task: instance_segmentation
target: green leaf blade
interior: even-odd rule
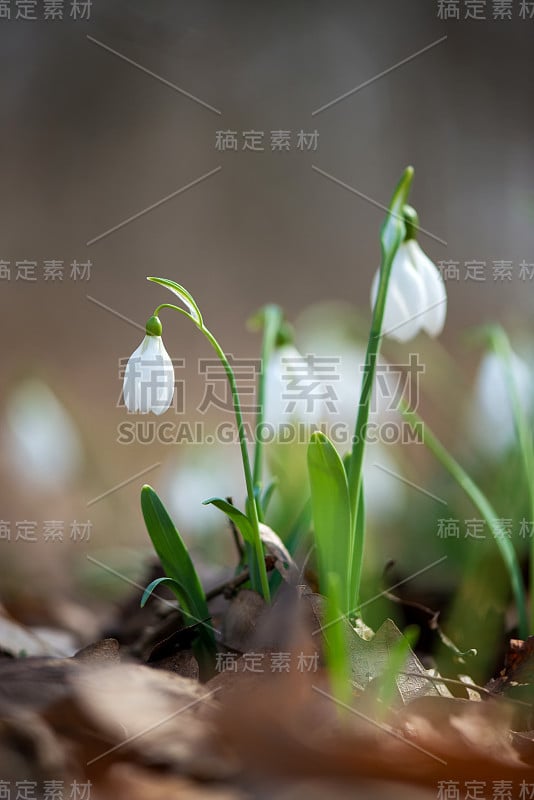
[[[248,517],[242,512],[226,500],[216,497],[203,500],[203,505],[213,505],[225,513],[232,521],[236,526],[246,542],[254,545],[255,541],[254,531],[251,523]]]
[[[150,276],[147,280],[158,284],[168,289],[180,299],[187,308],[191,317],[199,327],[203,327],[203,319],[199,308],[191,293],[179,284],[169,279]]]
[[[152,595],[157,587],[161,585],[168,585],[171,590],[175,593],[181,603],[187,607],[189,607],[189,597],[181,584],[173,578],[166,576],[154,579],[150,584],[148,584],[143,593],[140,604],[141,608],[145,606],[148,600]]]
[[[210,616],[205,594],[186,546],[159,497],[150,486],[144,485],[141,492],[141,506],[146,526],[154,547],[168,579],[172,581],[171,588],[174,588],[189,615],[197,622],[205,622]],[[213,634],[211,626],[203,625],[209,637],[213,640]],[[145,595],[150,587],[154,588],[153,583],[145,590]]]
[[[316,432],[312,435],[308,448],[307,458],[311,492],[312,514],[319,561],[320,579],[325,592],[329,574],[339,575],[341,583],[342,609],[345,613],[349,611],[349,581],[348,556],[350,552],[351,528],[351,519],[350,500],[346,472],[340,457],[330,440],[322,432]]]

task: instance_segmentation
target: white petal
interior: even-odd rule
[[[174,394],[174,382],[175,376],[172,361],[165,348],[161,337],[150,337],[158,339],[159,355],[161,362],[159,362],[155,377],[157,385],[153,393],[151,410],[157,415],[164,413],[170,406],[172,402]]]
[[[393,263],[390,284],[401,296],[406,306],[408,313],[405,327],[415,331],[413,335],[421,329],[421,313],[424,309],[425,296],[425,289],[423,280],[412,262],[410,251],[404,242],[399,248]],[[403,338],[407,338],[406,332]]]
[[[420,324],[417,316],[407,305],[405,296],[395,284],[390,284],[386,306],[386,312],[384,318],[383,333],[392,339],[402,342],[406,342],[414,338],[418,333],[420,329]]]
[[[124,401],[128,411],[143,413],[152,412],[159,415],[165,412],[171,404],[174,392],[174,371],[171,360],[165,349],[161,337],[147,335],[141,344],[134,352],[128,362],[125,373],[123,388]]]
[[[444,281],[438,269],[423,251],[416,240],[411,240],[405,244],[409,250],[412,262],[423,281],[426,297],[423,305],[427,310],[420,318],[421,327],[432,337],[438,336],[443,329],[447,310],[447,296]]]
[[[138,408],[136,404],[136,394],[135,389],[137,377],[137,373],[139,370],[139,364],[146,338],[146,335],[137,349],[132,354],[127,363],[123,383],[123,395],[126,408],[131,412],[137,412]]]
[[[399,247],[392,266],[383,324],[383,333],[391,338],[404,342],[410,340],[419,332],[421,325],[419,314],[423,307],[425,295],[423,280],[412,265],[409,253],[404,244]],[[375,275],[371,291],[371,299],[373,308],[378,290],[379,270]]]

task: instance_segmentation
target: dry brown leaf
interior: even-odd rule
[[[383,800],[436,800],[436,789],[431,790],[376,781],[371,782],[367,781],[344,781],[332,779],[328,781],[318,779],[311,781],[303,780],[291,783],[285,787],[277,787],[276,796],[277,800],[323,800],[327,798],[334,798],[338,800]]]
[[[129,757],[147,764],[166,766],[178,772],[204,778],[220,778],[233,770],[232,761],[221,757],[208,742],[211,732],[211,724],[207,719],[207,712],[213,705],[216,692],[208,689],[198,683],[169,672],[133,664],[127,664],[87,670],[71,676],[72,695],[47,711],[46,717],[64,738],[77,742],[88,767],[98,772],[108,768],[110,762]]]
[[[192,650],[183,650],[163,658],[157,660],[150,663],[149,666],[154,669],[166,670],[177,674],[183,677],[197,681],[199,680],[199,664]]]
[[[251,590],[243,589],[231,601],[224,620],[223,633],[223,644],[232,650],[242,653],[252,648],[255,637],[257,626],[261,616],[266,612],[267,606],[259,594]]]
[[[76,673],[84,668],[82,664],[73,659],[31,658],[25,659],[12,659],[0,662],[0,701],[17,707],[40,710],[55,702],[69,693],[70,689],[68,681],[69,676]]]
[[[98,641],[83,648],[76,653],[74,657],[77,660],[87,664],[95,664],[116,663],[120,663],[120,650],[118,640],[111,638]]]
[[[11,783],[22,780],[31,780],[39,782],[61,779],[67,772],[67,759],[65,751],[60,745],[51,728],[35,713],[26,709],[22,709],[11,706],[0,709],[0,778]]]
[[[268,553],[275,558],[275,566],[285,581],[290,582],[296,582],[299,574],[298,568],[287,548],[279,536],[268,526],[263,523],[259,523],[260,537]]]
[[[249,695],[246,708],[234,703],[222,711],[218,721],[225,742],[232,745],[241,758],[245,773],[263,774],[267,768],[288,775],[305,777],[370,778],[382,780],[397,780],[436,787],[436,780],[461,780],[487,778],[534,781],[534,769],[522,761],[519,752],[513,746],[508,727],[510,713],[508,707],[494,707],[488,702],[478,703],[439,697],[423,697],[402,708],[397,716],[395,727],[377,723],[356,705],[342,717],[332,699],[317,694],[317,688],[328,693],[328,686],[321,683],[321,676],[287,675],[264,683],[261,692]]]
[[[246,800],[251,796],[240,790],[229,787],[215,787],[205,783],[199,784],[179,776],[162,774],[128,763],[119,763],[112,766],[107,775],[103,784],[99,789],[103,800],[169,800],[169,798],[180,798],[180,800],[224,800]]]

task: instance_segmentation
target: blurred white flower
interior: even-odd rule
[[[220,529],[224,522],[222,515],[214,506],[205,506],[201,504],[207,498],[215,496],[224,497],[231,496],[236,505],[240,505],[246,492],[238,446],[227,444],[203,446],[194,445],[183,449],[180,463],[177,464],[175,457],[171,457],[165,465],[162,478],[162,496],[171,515],[185,537],[193,535],[208,535]]]
[[[473,438],[478,447],[489,456],[496,458],[504,454],[514,443],[515,431],[513,409],[506,367],[501,358],[493,352],[488,352],[481,361],[475,382],[474,391],[469,417],[470,430]],[[522,406],[526,414],[531,415],[534,409],[534,376],[527,364],[516,353],[512,353],[512,371]]]
[[[315,399],[320,395],[328,395],[314,402],[314,407],[307,415],[305,397],[300,398],[292,412],[287,409],[288,398],[297,397],[287,379],[297,381],[288,370],[288,365],[306,365],[306,360],[293,345],[281,348],[271,362],[271,370],[267,375],[268,387],[266,407],[266,419],[271,424],[303,422],[323,426],[327,435],[334,436],[336,448],[342,455],[350,450],[355,425],[362,380],[365,351],[330,327],[307,333],[305,347],[310,366],[316,363],[309,376],[301,369],[301,388],[313,386]],[[384,360],[380,359],[370,416],[376,441],[367,444],[364,460],[364,487],[367,515],[376,520],[387,520],[400,512],[405,496],[404,486],[387,472],[398,472],[392,449],[381,442],[381,426],[389,421],[400,425],[401,419],[396,409],[399,373]],[[289,450],[282,460],[286,468],[291,463],[291,480],[302,469],[301,481],[306,481],[306,462],[305,453],[291,462]],[[275,464],[270,464],[281,483],[289,477],[278,470]],[[279,501],[278,490],[272,500],[276,508]]]
[[[281,425],[303,423],[310,425],[316,423],[321,419],[325,397],[329,391],[318,379],[309,356],[304,356],[292,345],[285,345],[275,351],[266,367],[266,385],[264,409],[264,424],[276,431]]]
[[[293,345],[286,345],[276,350],[267,367],[264,421],[267,425],[274,428],[283,424],[295,424],[318,425],[324,422],[334,423],[339,422],[353,428],[355,423],[362,381],[365,350],[326,333],[323,337],[311,338],[307,343],[306,355],[302,355]],[[394,392],[394,376],[388,374],[388,364],[381,358],[378,369],[380,376],[375,385],[371,414],[385,415],[391,408]]]
[[[447,307],[447,297],[444,281],[438,269],[422,250],[414,237],[404,241],[400,246],[393,261],[383,323],[383,330],[385,335],[402,342],[410,340],[423,330],[433,337],[439,336],[444,326]],[[380,273],[379,269],[374,276],[371,292],[371,307],[374,308],[377,296]]]
[[[164,413],[171,405],[174,393],[174,371],[172,362],[163,344],[161,335],[152,334],[148,332],[149,319],[147,326],[147,334],[139,347],[134,351],[127,364],[125,372],[123,387],[124,400],[126,407],[130,412],[143,413],[153,412],[157,415]]]
[[[366,355],[365,351],[352,343],[332,339],[316,349],[321,353],[330,365],[329,372],[325,374],[324,384],[331,387],[331,396],[329,405],[323,404],[321,411],[321,420],[331,424],[340,423],[346,425],[352,434],[356,422]],[[398,388],[401,372],[400,368],[391,365],[383,358],[379,356],[370,409],[370,420],[378,424],[390,419],[397,419]]]
[[[16,387],[8,397],[6,408],[7,434],[7,450],[10,454],[10,461],[21,478],[41,490],[58,489],[67,484],[76,475],[83,458],[82,444],[75,426],[67,411],[46,384],[37,379],[27,379]]]
[[[400,467],[390,454],[391,448],[379,442],[367,445],[364,457],[364,465],[363,480],[366,514],[374,521],[385,521],[393,518],[400,513],[405,503],[406,494],[405,485],[396,476],[400,474]]]

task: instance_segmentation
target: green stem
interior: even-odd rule
[[[348,575],[347,585],[353,587],[355,594],[354,598],[356,605],[359,600],[359,587],[363,555],[364,535],[362,515],[359,509],[359,505],[362,494],[362,476],[365,447],[365,436],[370,410],[370,404],[381,341],[383,320],[385,311],[388,288],[393,262],[398,250],[406,235],[406,228],[404,218],[404,209],[412,182],[414,171],[412,167],[407,167],[395,189],[388,209],[388,213],[381,229],[380,239],[381,245],[381,262],[379,283],[367,348],[363,379],[354,437],[347,470],[352,533],[349,550]]]
[[[363,462],[365,450],[365,433],[369,418],[371,398],[382,336],[382,327],[392,263],[403,238],[403,229],[399,224],[397,237],[387,252],[383,250],[377,299],[374,307],[364,367],[364,371],[354,437],[347,470],[353,534],[351,538],[349,558],[349,567],[351,578],[348,583],[354,590],[353,602],[357,605],[359,598],[359,578],[363,553],[363,541],[359,542],[357,553],[357,539],[363,538],[362,532],[357,536],[358,511],[362,482]]]
[[[269,603],[270,595],[263,545],[260,536],[258,510],[254,490],[254,486],[246,438],[246,434],[236,380],[231,366],[222,348],[214,336],[203,324],[199,324],[184,309],[172,304],[161,304],[153,314],[157,316],[161,308],[170,308],[179,311],[192,319],[200,330],[211,344],[223,366],[229,382],[237,427],[243,465],[247,494],[247,511],[254,533],[254,544],[257,572],[259,576],[259,587],[254,584],[253,588],[257,591],[260,587],[265,600]],[[255,570],[251,569],[251,578]]]
[[[520,568],[515,551],[510,540],[503,537],[501,528],[499,527],[497,514],[483,493],[462,468],[449,453],[416,412],[409,409],[405,401],[400,400],[399,409],[405,419],[412,425],[413,429],[421,431],[421,440],[428,448],[464,491],[485,520],[491,532],[500,551],[508,571],[518,614],[520,636],[525,639],[528,635],[529,627],[525,591]]]
[[[256,496],[258,499],[262,484],[263,450],[263,444],[262,437],[258,435],[264,420],[265,410],[266,376],[267,367],[275,350],[282,317],[282,310],[277,305],[268,305],[263,311],[264,316],[260,374],[258,380],[256,430],[253,469],[253,483]],[[263,517],[263,509],[258,501],[258,513],[261,520]]]

